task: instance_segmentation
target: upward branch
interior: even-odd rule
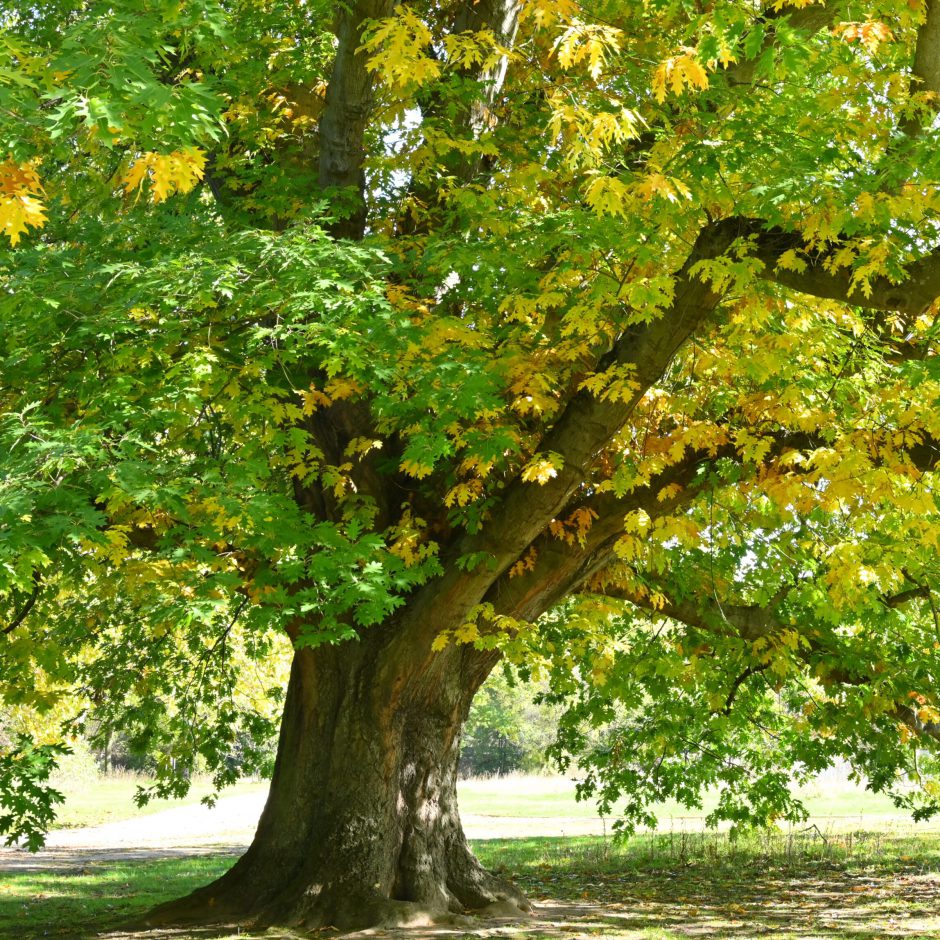
[[[394,0],[357,0],[353,4],[338,3],[334,30],[338,40],[336,56],[327,89],[325,106],[319,122],[319,185],[323,190],[343,189],[349,192],[349,211],[335,223],[333,230],[336,237],[361,238],[365,226],[366,210],[364,197],[365,181],[363,166],[365,155],[364,137],[375,99],[374,76],[367,66],[367,53],[360,51],[363,27],[366,21],[391,15]]]
[[[673,302],[661,317],[649,323],[632,325],[622,333],[607,359],[610,365],[631,366],[636,388],[626,400],[607,400],[583,390],[575,394],[538,446],[538,452],[556,454],[561,458],[554,475],[541,485],[517,477],[505,490],[480,534],[464,536],[451,551],[445,575],[419,594],[413,606],[413,615],[421,620],[433,606],[439,619],[442,596],[448,599],[444,609],[457,625],[495,582],[571,500],[578,488],[589,478],[593,464],[614,435],[622,428],[647,391],[660,379],[678,350],[719,305],[722,294],[691,273],[698,262],[722,256],[739,236],[738,220],[729,220],[703,229],[684,264],[676,274]],[[461,571],[459,561],[474,556],[487,559],[469,572]],[[439,625],[428,630],[429,638],[439,629]]]

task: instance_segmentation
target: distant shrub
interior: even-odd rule
[[[462,776],[480,776],[503,775],[518,771],[533,772],[545,769],[550,764],[545,751],[555,736],[558,720],[558,708],[538,702],[539,696],[545,690],[542,684],[521,681],[510,670],[496,670],[487,680],[475,696],[463,733],[459,770]]]
[[[52,778],[53,784],[80,783],[96,781],[100,776],[98,761],[86,741],[79,738],[73,741],[67,742],[71,752],[61,756],[57,762],[57,768]]]

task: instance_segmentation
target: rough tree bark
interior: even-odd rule
[[[456,784],[460,731],[475,691],[497,661],[498,655],[464,646],[403,660],[391,655],[382,634],[375,633],[355,643],[300,650],[295,655],[287,693],[276,765],[270,793],[254,840],[246,855],[223,877],[186,898],[157,908],[146,919],[148,924],[220,921],[299,926],[356,928],[381,924],[415,924],[493,905],[508,914],[529,908],[521,892],[482,869],[466,843],[457,809]]]

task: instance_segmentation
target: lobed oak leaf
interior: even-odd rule
[[[668,58],[654,72],[652,87],[654,97],[661,103],[665,101],[670,91],[678,97],[686,90],[706,90],[709,86],[709,80],[705,70],[696,58],[696,50],[684,46],[682,54]]]
[[[869,52],[875,54],[881,44],[894,41],[894,34],[886,24],[880,21],[868,20],[864,22],[843,22],[834,27],[833,33],[847,43],[857,42]]]
[[[581,5],[575,0],[530,0],[522,6],[520,13],[520,21],[531,19],[535,24],[537,28],[543,28],[563,20],[569,20],[577,14]]]
[[[778,259],[777,264],[777,268],[784,270],[790,270],[799,273],[805,271],[807,267],[807,262],[801,258],[795,249],[789,249],[782,254]]]
[[[21,235],[27,231],[27,227],[42,227],[46,220],[43,204],[36,198],[26,195],[8,197],[0,197],[0,228],[7,236],[13,246],[17,244]]]
[[[121,176],[120,181],[127,193],[137,190],[141,190],[145,181],[150,180],[150,198],[155,203],[162,202],[175,193],[185,194],[193,189],[204,176],[205,164],[205,153],[198,148],[190,147],[164,154],[153,152],[145,152],[137,155]]]
[[[560,455],[554,454],[537,455],[522,469],[521,478],[524,482],[536,482],[543,485],[553,478],[557,476],[558,469],[563,465]]]
[[[559,63],[563,69],[567,70],[583,62],[587,62],[589,75],[596,80],[601,75],[609,53],[619,49],[621,32],[617,27],[601,24],[591,24],[577,18],[572,20],[556,42],[555,49]]]
[[[615,178],[596,174],[588,185],[585,194],[586,202],[600,215],[618,215],[627,218],[630,196],[630,189],[626,184]]]
[[[390,87],[400,89],[423,84],[438,77],[441,70],[440,64],[424,52],[433,41],[431,30],[424,21],[411,10],[401,5],[397,5],[394,16],[377,20],[364,37],[364,41],[357,51],[373,53],[367,62],[368,68],[379,75]]]
[[[12,246],[17,245],[22,234],[26,232],[28,227],[41,228],[46,220],[45,207],[37,196],[43,190],[34,163],[20,163],[10,160],[0,164],[0,229],[9,239]]]
[[[409,475],[417,479],[423,479],[431,474],[433,467],[421,464],[412,460],[404,460],[401,464],[402,470]]]

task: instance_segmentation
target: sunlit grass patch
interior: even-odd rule
[[[600,837],[487,840],[473,845],[484,864],[513,879],[539,905],[539,920],[499,926],[499,936],[521,940],[558,940],[574,936],[634,940],[716,940],[761,938],[855,940],[934,940],[940,933],[940,833],[905,831],[860,832],[790,831],[752,833],[733,840],[727,833],[663,832],[618,842]],[[33,940],[43,937],[87,939],[112,930],[161,901],[182,895],[220,875],[233,862],[233,855],[143,862],[106,863],[54,873],[0,875],[0,937]],[[158,936],[181,940],[236,936],[231,932],[182,931]],[[482,920],[478,931],[448,932],[447,940],[494,935],[492,925]],[[238,937],[276,940],[296,936],[288,930],[256,934],[242,931]],[[425,940],[423,932],[388,933],[389,937]]]
[[[0,874],[0,938],[76,937],[92,936],[97,932],[115,928],[124,921],[163,900],[182,895],[222,874],[234,861],[233,856],[215,856],[127,863],[119,862],[96,864],[74,869],[39,873]]]
[[[153,783],[149,777],[132,774],[106,775],[92,781],[67,781],[55,784],[65,796],[65,802],[58,807],[54,828],[72,828],[97,825],[147,815],[181,806],[198,804],[203,797],[212,792],[212,786],[208,779],[200,778],[194,781],[189,794],[183,799],[153,800],[141,808],[135,805],[134,796],[139,786]],[[256,793],[266,793],[270,782],[244,780],[223,791],[219,798]]]

